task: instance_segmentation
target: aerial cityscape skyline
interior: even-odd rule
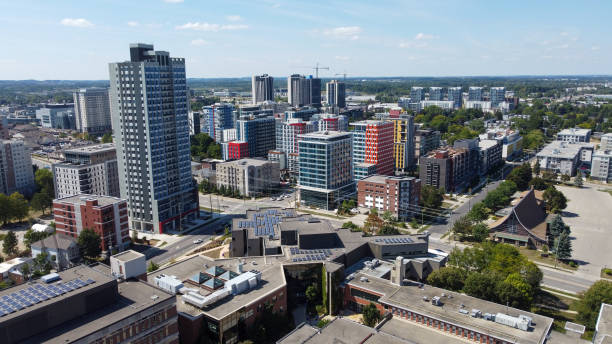
[[[345,1],[304,5],[290,1],[229,1],[206,7],[195,1],[155,0],[146,2],[147,12],[142,11],[144,1],[109,1],[103,6],[90,2],[42,3],[31,1],[5,3],[0,19],[5,29],[0,44],[11,47],[11,53],[0,58],[0,79],[94,80],[106,79],[104,64],[121,56],[128,58],[118,47],[134,42],[155,44],[186,58],[188,77],[242,77],[266,73],[275,76],[287,76],[294,73],[313,74],[310,68],[317,62],[330,67],[330,71],[322,71],[321,77],[327,78],[345,72],[350,76],[415,76],[609,74],[612,70],[608,56],[611,48],[606,13],[612,12],[612,4],[600,2],[594,5],[564,1],[551,5],[530,3],[529,11],[524,11],[524,3],[406,3],[397,0],[373,3]]]
[[[612,230],[609,221],[612,202],[612,49],[609,20],[612,2],[594,1],[516,2],[379,0],[233,0],[210,2],[191,0],[20,1],[3,3],[0,66],[0,343],[227,344],[597,344],[612,343]]]

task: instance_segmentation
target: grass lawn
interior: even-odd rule
[[[603,278],[607,279],[612,280],[612,269],[610,268],[602,268],[600,273],[600,277]],[[608,271],[609,273],[609,274],[607,273]]]
[[[573,267],[566,263],[561,261],[555,262],[555,260],[550,253],[548,257],[541,257],[541,251],[536,250],[528,249],[524,247],[519,247],[520,252],[526,256],[533,262],[545,264],[553,266],[556,264],[557,267],[576,271],[579,267]]]

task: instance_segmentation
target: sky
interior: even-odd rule
[[[155,48],[186,59],[187,76],[191,78],[240,77],[266,73],[276,76],[286,76],[293,73],[314,74],[312,67],[318,64],[329,69],[320,70],[320,77],[332,77],[345,72],[348,77],[367,76],[443,76],[612,74],[612,27],[609,23],[612,1],[519,0],[511,1],[463,0],[459,1],[333,0],[288,1],[280,0],[0,0],[0,80],[89,80],[108,79],[108,63],[129,60],[129,43],[139,42],[154,44]]]

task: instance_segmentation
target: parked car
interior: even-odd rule
[[[200,244],[204,241],[201,239],[197,239],[192,242],[195,244]]]

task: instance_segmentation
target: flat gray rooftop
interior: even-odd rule
[[[282,264],[280,264],[278,259],[261,257],[253,258],[246,257],[242,258],[224,259],[219,259],[213,260],[209,258],[200,256],[193,257],[158,270],[147,276],[149,283],[154,283],[154,278],[161,274],[174,276],[181,281],[187,280],[194,275],[207,269],[213,266],[219,266],[226,270],[237,272],[239,261],[244,262],[243,271],[257,270],[261,272],[261,281],[258,286],[242,294],[233,295],[223,299],[202,309],[183,302],[177,302],[177,310],[194,316],[198,316],[203,313],[215,319],[219,320],[258,300],[262,297],[271,293],[286,285]],[[200,294],[205,295],[211,293],[201,287]],[[188,287],[192,288],[196,288],[194,284],[189,284]]]
[[[116,197],[100,195],[84,194],[77,194],[79,195],[74,195],[54,200],[60,202],[71,203],[77,205],[85,205],[87,200],[98,200],[98,206],[102,206],[100,207],[111,205],[124,200]]]
[[[116,148],[114,143],[107,143],[105,144],[100,144],[85,146],[74,148],[72,148],[64,150],[64,152],[69,153],[78,153],[82,154],[84,153],[91,154],[103,152],[108,151],[114,151]]]
[[[548,157],[569,159],[573,159],[579,153],[581,148],[588,148],[593,149],[595,144],[589,143],[580,142],[574,143],[570,143],[562,141],[553,141],[544,147],[537,155],[537,157]]]
[[[413,322],[393,317],[380,327],[380,333],[385,333],[397,338],[413,343],[424,344],[462,344],[467,342],[454,336]],[[381,343],[387,343],[387,341],[369,341],[364,342],[368,344]]]
[[[50,343],[56,344],[73,342],[114,324],[137,313],[166,301],[172,300],[175,297],[151,285],[141,281],[129,280],[118,284],[119,294],[119,300],[113,304],[79,318],[56,327],[41,334],[28,339],[25,343]]]
[[[459,326],[473,329],[478,332],[489,335],[512,342],[528,344],[539,344],[543,343],[550,329],[553,319],[525,311],[513,308],[454,292],[426,285],[421,288],[416,283],[404,286],[393,285],[390,281],[358,273],[348,284],[383,295],[378,302],[409,310]],[[504,313],[515,317],[521,314],[531,317],[534,323],[529,331],[524,331],[480,318],[475,318],[458,312],[462,305],[467,310],[477,309],[484,313]],[[435,296],[440,296],[444,293],[447,296],[442,298],[443,306],[435,306],[429,301],[423,301],[424,297],[430,300]],[[368,278],[363,281],[359,280],[362,276]]]
[[[139,258],[144,257],[146,256],[142,254],[133,250],[127,250],[123,252],[121,252],[112,256],[113,257],[121,261],[125,262],[133,260]]]

